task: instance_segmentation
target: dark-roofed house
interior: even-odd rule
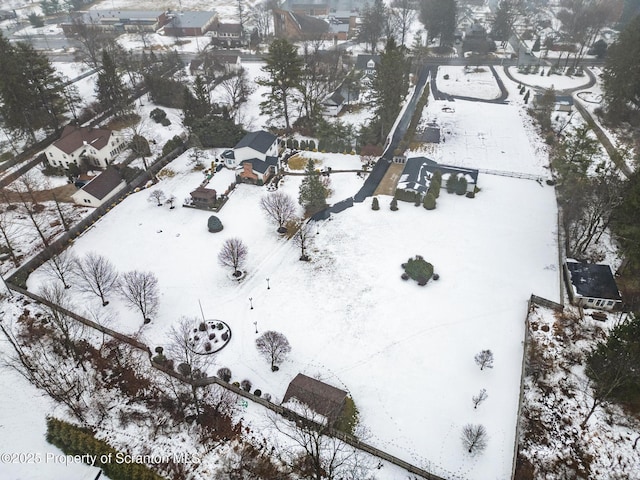
[[[74,202],[79,205],[87,206],[98,207],[105,203],[127,186],[119,171],[116,167],[110,166],[103,172],[81,188],[72,195]]]
[[[278,140],[277,136],[269,132],[263,131],[254,131],[246,134],[234,147],[234,157],[236,165],[240,165],[244,160],[257,159],[264,161],[269,156],[274,157],[278,157]]]
[[[155,32],[169,21],[168,12],[161,10],[153,11],[131,10],[123,10],[116,9],[112,10],[90,10],[84,13],[81,18],[81,24],[85,25],[89,28],[102,31],[113,32]],[[65,22],[60,25],[65,33],[75,33],[79,27],[79,24],[75,22]]]
[[[242,25],[238,23],[225,23],[215,22],[210,30],[211,40],[211,45],[227,48],[237,48],[245,46],[247,42],[243,34]]]
[[[330,426],[342,415],[347,396],[347,392],[300,373],[290,382],[282,402],[283,404],[294,398],[307,406],[317,413],[327,418]]]
[[[298,40],[322,38],[329,38],[329,23],[323,20],[308,15],[273,8],[274,30],[276,38],[284,38],[292,40]]]
[[[565,264],[564,268],[565,272],[565,277],[571,302],[575,305],[584,307],[610,311],[620,307],[622,304],[622,299],[614,277],[608,265],[584,263],[568,260]]]
[[[216,190],[207,188],[202,186],[200,186],[190,193],[192,205],[197,208],[206,209],[214,209],[217,198]]]
[[[330,96],[325,99],[322,103],[323,108],[326,115],[333,116],[337,116],[343,108],[345,100],[344,96],[340,92],[336,91]]]
[[[123,137],[107,129],[102,128],[82,127],[68,125],[64,129],[59,139],[54,142],[44,151],[50,166],[68,168],[70,164],[80,165],[83,160],[91,166],[106,168],[113,160],[116,155],[127,147]]]
[[[438,170],[442,173],[443,179],[443,185],[446,184],[446,180],[450,175],[463,176],[467,182],[467,192],[473,192],[477,184],[478,170],[440,164],[426,157],[415,157],[406,159],[404,168],[397,185],[397,190],[403,190],[425,195],[428,189],[434,173]]]
[[[178,37],[183,36],[201,36],[210,30],[217,18],[215,12],[197,11],[183,11],[179,12],[173,12],[169,14],[170,19],[164,28],[164,34]]]
[[[233,156],[225,151],[224,156],[225,166],[232,168],[241,165],[243,169],[238,175],[241,181],[259,184],[263,184],[267,182],[269,178],[277,173],[279,148],[277,136],[265,131],[254,131],[246,134],[236,145],[233,150]]]
[[[361,73],[360,84],[369,88],[372,84],[377,67],[380,62],[380,56],[376,54],[361,54],[356,57],[355,70]]]

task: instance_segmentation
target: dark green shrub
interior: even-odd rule
[[[458,183],[458,179],[456,175],[452,174],[450,174],[446,182],[446,187],[447,193],[452,194],[456,192],[456,188]]]
[[[471,199],[475,198],[475,194],[472,190],[472,192],[467,192],[466,195],[467,198],[471,198]]]
[[[309,150],[313,150],[316,149],[316,145],[314,140],[309,140],[308,145]]]
[[[372,201],[372,210],[378,210],[380,209],[379,202],[377,197],[374,197]]]
[[[259,389],[255,389],[254,391],[254,395],[258,397],[261,397],[262,393],[263,392]]]
[[[223,225],[218,217],[217,217],[213,215],[209,217],[208,222],[208,228],[209,232],[214,233],[215,233],[219,232],[223,230]]]
[[[423,205],[424,208],[428,210],[432,210],[436,208],[436,200],[432,193],[428,192],[427,193],[424,198]]]
[[[334,426],[336,429],[348,434],[353,434],[355,428],[358,422],[359,413],[351,397],[347,396],[345,400],[345,405],[343,410],[341,414],[336,421]]]
[[[391,200],[390,207],[390,209],[393,211],[397,211],[398,209],[397,201],[395,197]]]
[[[174,150],[185,145],[183,141],[180,137],[176,135],[172,139],[168,140],[164,146],[162,151],[162,155],[165,156],[172,152]]]
[[[167,116],[165,111],[159,108],[154,108],[150,113],[150,117],[157,123],[161,123],[166,117]]]
[[[251,390],[252,384],[250,380],[246,379],[241,381],[240,386],[242,389],[248,392]]]
[[[433,265],[426,261],[420,256],[417,256],[408,260],[405,267],[405,273],[411,278],[419,282],[424,279],[425,283],[432,277],[434,269],[433,270]]]
[[[467,187],[468,183],[465,177],[461,176],[460,178],[459,176],[457,183],[455,187],[455,193],[458,195],[464,195],[467,191]]]
[[[160,123],[162,126],[167,126],[171,125],[171,121],[167,118],[165,118],[161,120]]]

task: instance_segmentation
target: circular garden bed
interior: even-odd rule
[[[231,338],[231,331],[228,325],[224,321],[212,319],[210,320],[203,320],[194,326],[188,340],[188,346],[194,353],[204,355],[212,354],[221,350],[227,345]]]

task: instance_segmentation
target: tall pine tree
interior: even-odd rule
[[[28,134],[35,140],[35,132],[41,128],[58,131],[68,109],[65,103],[64,90],[64,84],[51,65],[47,57],[37,52],[30,45],[20,42],[14,45],[9,43],[7,39],[0,35],[0,105],[0,112],[8,129],[18,134]]]
[[[111,108],[115,116],[121,117],[127,115],[131,110],[129,102],[129,93],[120,77],[116,64],[110,54],[106,50],[102,50],[102,70],[98,75],[96,86],[96,92],[98,101],[105,110]]]
[[[293,93],[300,82],[303,70],[303,60],[298,56],[296,46],[285,39],[275,39],[270,46],[265,65],[262,69],[265,73],[269,74],[269,78],[257,80],[258,85],[269,87],[270,91],[267,95],[265,100],[260,104],[261,113],[266,114],[275,119],[284,119],[286,131],[291,131],[290,119],[293,97]]]
[[[457,20],[457,0],[422,0],[420,12],[420,18],[428,32],[429,38],[432,39],[440,36],[440,46],[449,46],[453,44],[455,31]]]
[[[401,105],[408,86],[407,74],[408,70],[408,65],[403,48],[397,46],[395,41],[392,37],[387,40],[385,51],[381,54],[380,61],[374,77],[372,88],[372,103],[375,114],[370,130],[373,137],[369,142],[375,144],[382,144],[389,133],[401,109]]]

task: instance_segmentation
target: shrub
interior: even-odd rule
[[[267,393],[266,392],[263,396],[264,399],[268,401],[271,401],[271,397],[272,398],[271,394]]]
[[[402,280],[408,280],[410,278],[408,274],[406,272],[401,275]]]
[[[216,336],[215,333],[211,333],[209,336],[210,341],[211,340],[214,340]]]
[[[231,370],[230,369],[226,367],[221,367],[223,368],[218,369],[217,374],[218,377],[222,380],[228,383],[232,376]]]
[[[359,414],[354,402],[351,397],[347,396],[345,400],[345,405],[343,410],[340,416],[337,420],[335,424],[336,429],[348,434],[353,434],[355,428],[358,422]]]
[[[236,381],[235,381],[231,384],[234,386],[238,388],[240,388],[240,383]]]
[[[207,328],[207,326],[205,322],[201,322],[198,327],[199,330],[201,331],[205,331]]]
[[[393,211],[397,211],[398,210],[397,199],[394,197],[391,201],[390,205],[390,209]]]
[[[452,174],[450,174],[447,180],[446,185],[447,193],[452,194],[456,192],[456,188],[458,183],[458,179],[456,175]]]
[[[455,193],[458,195],[465,195],[467,188],[468,183],[465,177],[459,177],[455,189]]]
[[[216,233],[221,231],[222,229],[223,231],[223,226],[221,222],[218,217],[212,215],[212,216],[209,217],[208,222],[208,231],[212,233]]]
[[[162,354],[163,352],[163,348],[162,346],[159,346],[155,347],[154,351],[159,354]]]
[[[163,118],[160,122],[161,125],[163,126],[167,126],[171,125],[171,121],[167,118]]]
[[[177,367],[177,372],[186,377],[190,375],[191,373],[191,367],[189,364],[185,363],[180,363]]]
[[[163,110],[159,108],[154,108],[150,113],[150,118],[152,118],[156,123],[160,123],[163,121],[162,120],[166,119],[166,112]]]
[[[210,342],[206,342],[204,346],[205,351],[209,352],[209,350],[210,352],[212,347]]]
[[[261,397],[262,393],[263,392],[259,389],[255,389],[257,390],[254,390],[254,395],[258,397]]]
[[[168,155],[170,153],[174,150],[176,149],[184,146],[184,142],[183,141],[180,137],[176,135],[171,139],[167,141],[163,147],[162,154],[164,156]]]
[[[240,386],[242,389],[248,392],[251,390],[252,384],[250,380],[246,379],[241,381]]]
[[[435,281],[439,280],[440,276],[438,275],[440,274],[434,273],[432,277],[433,280]]]
[[[314,150],[316,149],[316,145],[314,140],[309,140],[308,145],[308,149],[310,150]]]
[[[377,197],[374,197],[372,201],[372,210],[376,210],[376,211],[380,209],[379,202]]]
[[[218,330],[222,330],[224,327],[225,326],[221,323],[217,323],[216,326],[216,327]]]
[[[428,210],[432,210],[436,208],[436,200],[432,193],[429,192],[425,195],[423,203],[423,207]]]
[[[475,198],[475,194],[472,190],[472,192],[467,192],[466,195],[467,198],[471,198],[471,199]]]
[[[414,258],[410,258],[406,264],[405,269],[405,273],[411,278],[419,282],[424,279],[425,284],[432,277],[433,273],[433,265],[421,258],[417,256]]]

